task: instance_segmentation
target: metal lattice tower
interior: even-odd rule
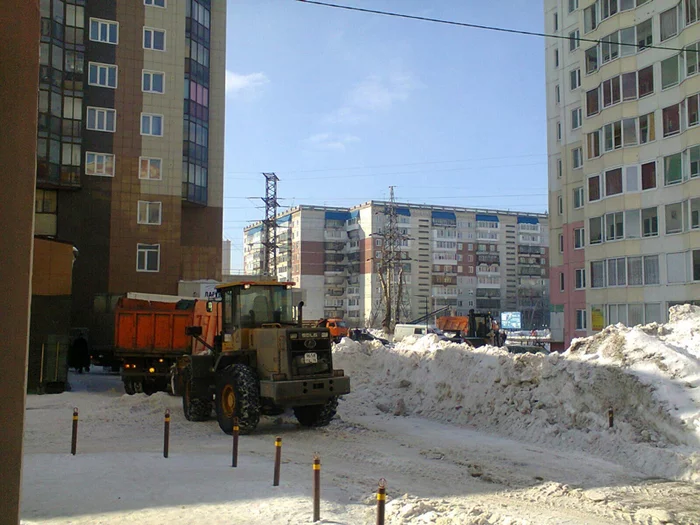
[[[265,197],[262,199],[265,204],[265,218],[263,222],[262,239],[262,250],[261,275],[268,276],[277,277],[277,222],[276,218],[278,205],[277,198],[277,183],[279,180],[275,173],[263,173],[266,180],[266,190]]]

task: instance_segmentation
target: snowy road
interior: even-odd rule
[[[190,423],[183,418],[179,399],[164,394],[124,396],[118,377],[95,372],[73,378],[74,391],[60,395],[29,396],[27,406],[23,506],[23,523],[62,524],[195,524],[291,524],[311,522],[311,459],[318,452],[322,462],[322,523],[347,524],[374,523],[374,494],[379,477],[388,479],[387,524],[613,524],[700,524],[700,492],[694,484],[645,479],[642,475],[623,466],[578,452],[550,449],[465,428],[414,417],[397,417],[380,412],[363,414],[350,409],[351,397],[340,402],[339,418],[323,430],[298,429],[293,417],[264,418],[254,436],[242,436],[238,469],[230,468],[231,438],[221,433],[216,422]],[[281,486],[272,488],[274,437],[283,437]],[[72,406],[80,407],[80,431],[77,457],[69,456]],[[170,458],[162,458],[163,413],[166,407],[173,411]]]

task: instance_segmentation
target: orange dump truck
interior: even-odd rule
[[[192,353],[199,354],[208,352],[207,346],[186,335],[185,326],[202,326],[202,339],[211,347],[214,342],[214,337],[221,332],[221,303],[207,300],[161,295],[130,293],[119,299],[115,312],[115,356],[123,360],[121,375],[126,394],[144,393],[149,394],[158,391],[169,391],[175,393],[172,369],[178,357]]]

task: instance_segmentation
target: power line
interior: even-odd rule
[[[469,28],[486,30],[506,33],[540,37],[601,44],[603,40],[587,38],[577,38],[573,39],[567,36],[554,34],[505,28],[496,26],[491,26],[441,19],[418,16],[386,11],[377,10],[324,2],[313,0],[295,0],[298,2],[346,10],[414,20],[430,22]],[[687,51],[698,52],[697,50],[671,47],[648,45],[636,43],[610,42],[606,42],[609,44],[614,44],[642,49],[657,49],[682,52]]]

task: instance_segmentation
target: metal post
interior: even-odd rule
[[[386,492],[386,480],[383,478],[379,480],[377,495],[377,516],[376,525],[384,525],[385,521],[385,514]]]
[[[73,412],[72,423],[72,427],[71,450],[71,454],[76,456],[77,448],[77,442],[78,420],[78,409],[79,408],[75,407]]]
[[[611,406],[608,410],[608,420],[609,428],[613,428],[614,420],[614,416],[613,409]]]
[[[163,457],[168,459],[169,449],[170,425],[170,410],[166,409],[165,413],[164,424],[164,436]]]
[[[44,363],[45,355],[45,343],[42,343],[41,350],[41,355],[40,372],[39,385],[40,391],[41,391],[43,380]]]
[[[320,475],[321,467],[320,460],[319,456],[314,456],[313,463],[313,522],[320,521]]]
[[[61,344],[57,342],[56,345],[56,356],[55,373],[55,377],[54,381],[58,382],[58,373],[59,357],[59,353],[60,349],[59,344]]]
[[[281,456],[282,441],[281,437],[277,437],[275,441],[275,458],[274,471],[273,486],[279,486]]]
[[[232,460],[232,467],[237,467],[238,450],[239,432],[239,427],[238,418],[234,416],[233,421],[233,437]]]

